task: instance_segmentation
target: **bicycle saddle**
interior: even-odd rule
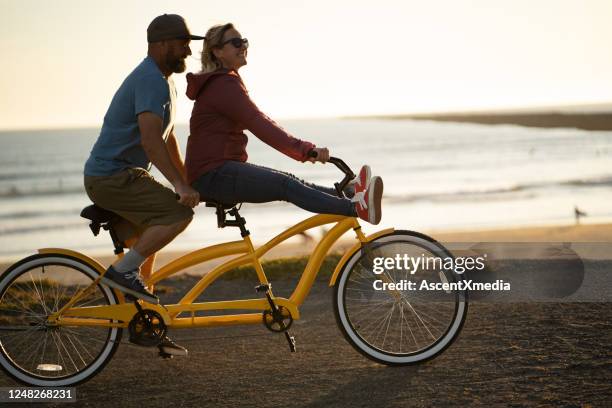
[[[206,206],[207,207],[220,208],[224,210],[228,210],[236,206],[236,203],[232,203],[230,204],[226,203],[222,203],[212,200],[206,200],[205,204]]]
[[[104,209],[94,204],[93,204],[86,207],[81,211],[80,216],[86,219],[88,219],[96,223],[101,224],[106,223],[117,217],[117,214],[110,211]]]

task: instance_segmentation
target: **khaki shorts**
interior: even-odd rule
[[[179,203],[175,196],[175,192],[156,181],[144,168],[130,168],[111,176],[85,176],[84,183],[87,194],[96,205],[119,215],[134,225],[139,234],[152,225],[170,225],[190,218],[194,215],[192,209]]]

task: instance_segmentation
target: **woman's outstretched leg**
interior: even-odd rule
[[[337,197],[334,189],[307,183],[290,174],[251,164],[233,161],[228,161],[218,168],[207,173],[195,182],[194,186],[200,193],[202,197],[228,203],[244,202],[259,203],[275,201],[288,201],[303,209],[316,213],[323,213],[350,216],[357,216],[354,203],[349,199]]]
[[[337,192],[335,188],[328,187],[319,185],[314,183],[308,182],[288,172],[270,168],[263,166],[251,164],[248,165],[263,169],[269,171],[279,173],[285,175],[290,178],[307,186],[334,196],[337,196]]]

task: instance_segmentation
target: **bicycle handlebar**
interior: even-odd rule
[[[328,161],[336,166],[339,170],[343,172],[345,176],[340,183],[334,183],[337,192],[340,197],[343,197],[343,191],[350,181],[354,179],[356,176],[352,171],[348,165],[341,159],[336,157],[330,157]],[[310,150],[308,153],[308,157],[315,158],[319,155],[315,150]]]

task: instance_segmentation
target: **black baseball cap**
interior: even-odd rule
[[[164,14],[155,18],[150,24],[147,29],[147,42],[152,43],[167,40],[179,39],[188,40],[202,40],[204,37],[191,34],[187,25],[183,17],[176,14]]]

